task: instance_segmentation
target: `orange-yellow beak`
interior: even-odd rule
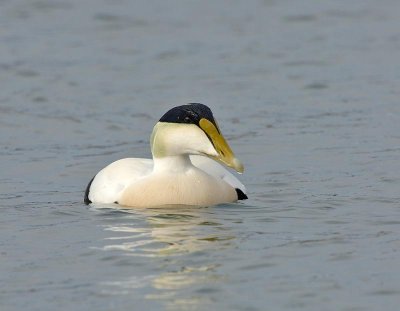
[[[236,158],[233,152],[223,136],[219,132],[214,124],[208,120],[204,118],[202,118],[199,123],[200,128],[205,132],[210,139],[212,143],[218,154],[218,156],[213,158],[236,170],[239,173],[243,173],[244,167],[240,160]]]

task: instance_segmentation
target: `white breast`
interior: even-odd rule
[[[154,172],[132,184],[124,190],[118,203],[125,206],[146,207],[151,207],[167,205],[177,205],[206,206],[224,203],[233,202],[237,200],[237,195],[235,189],[221,179],[216,178],[193,166],[192,168],[180,173],[162,173]]]

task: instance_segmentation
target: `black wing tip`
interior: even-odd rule
[[[235,188],[238,198],[238,200],[244,200],[248,199],[248,197],[241,189],[237,188]]]
[[[90,188],[93,181],[95,177],[95,175],[90,181],[87,186],[85,192],[84,198],[84,202],[87,206],[88,205],[93,202],[90,200],[88,196],[89,196]]]

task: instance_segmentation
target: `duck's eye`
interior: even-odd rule
[[[191,121],[190,117],[186,116],[184,119],[185,124],[186,123],[190,123]]]

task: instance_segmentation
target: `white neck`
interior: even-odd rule
[[[212,156],[218,156],[217,152],[203,130],[199,126],[192,124],[184,124],[172,123],[158,122],[154,127],[151,137],[151,148],[153,156],[159,158],[170,156],[176,156],[192,154],[204,154]]]
[[[154,165],[153,172],[165,172],[176,173],[184,171],[194,166],[190,160],[189,155],[185,154],[186,155],[179,155],[159,157],[153,157]]]

